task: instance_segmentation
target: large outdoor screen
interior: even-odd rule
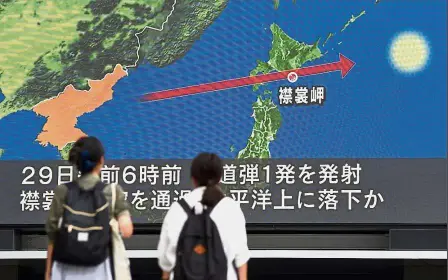
[[[74,141],[85,135],[97,136],[105,144],[107,163],[101,175],[103,181],[119,183],[125,189],[136,223],[160,223],[169,206],[188,192],[191,187],[188,162],[201,151],[214,152],[227,160],[221,185],[243,208],[248,223],[305,223],[446,224],[447,73],[446,0],[423,1],[233,0],[133,0],[22,1],[0,2],[0,224],[43,224],[50,205],[54,187],[75,177],[72,167],[64,161]]]

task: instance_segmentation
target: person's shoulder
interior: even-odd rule
[[[119,192],[124,192],[124,191],[120,184],[116,183],[102,183],[100,180],[99,183],[103,185],[103,192],[107,194],[112,194],[112,190],[114,186],[116,192],[121,193]]]
[[[179,213],[184,211],[182,207],[179,202],[180,201],[174,201],[171,205],[167,212],[166,217],[170,217],[168,218],[174,217],[178,217]]]
[[[181,224],[181,223],[187,216],[187,215],[178,201],[174,201],[171,205],[166,214],[163,220],[163,224],[167,227],[171,227],[172,225],[176,225]],[[185,215],[181,214],[184,213]]]
[[[61,184],[57,186],[56,186],[54,190],[54,193],[57,194],[64,194],[68,191],[68,187],[67,184]]]
[[[225,196],[221,201],[225,204],[231,206],[229,205],[235,206],[239,208],[240,206],[240,204],[232,198],[228,196]]]
[[[218,206],[224,211],[241,212],[241,208],[239,203],[234,200],[233,198],[226,196],[219,202]]]
[[[229,222],[234,225],[236,224],[245,223],[245,217],[240,205],[238,202],[231,198],[226,196],[216,205],[214,210],[212,210],[216,213],[213,215],[217,218],[222,219],[226,221],[226,223]]]
[[[99,181],[103,186],[103,191],[107,193],[111,193],[112,192],[112,188],[113,186],[111,185],[115,185],[116,190],[117,189],[121,189],[121,188],[118,183],[104,183],[100,181]]]

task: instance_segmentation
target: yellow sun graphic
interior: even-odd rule
[[[406,31],[398,34],[393,40],[390,46],[389,53],[389,58],[394,68],[399,71],[403,73],[415,73],[420,71],[424,69],[428,62],[430,54],[430,50],[429,45],[427,41],[423,35],[417,32],[411,31]]]

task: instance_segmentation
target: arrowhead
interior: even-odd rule
[[[339,54],[339,60],[340,58],[339,65],[340,69],[342,78],[343,78],[348,74],[355,65],[356,63],[341,54]]]

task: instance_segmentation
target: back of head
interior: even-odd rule
[[[104,148],[100,141],[95,137],[89,136],[87,137],[82,137],[75,142],[69,153],[69,162],[76,166],[78,170],[83,175],[92,172],[101,162],[103,158],[105,153]]]
[[[209,207],[213,207],[225,196],[219,186],[220,181],[223,173],[223,164],[221,159],[216,154],[210,153],[201,153],[193,159],[191,167],[191,176],[198,186],[205,186],[206,188],[201,203]]]

